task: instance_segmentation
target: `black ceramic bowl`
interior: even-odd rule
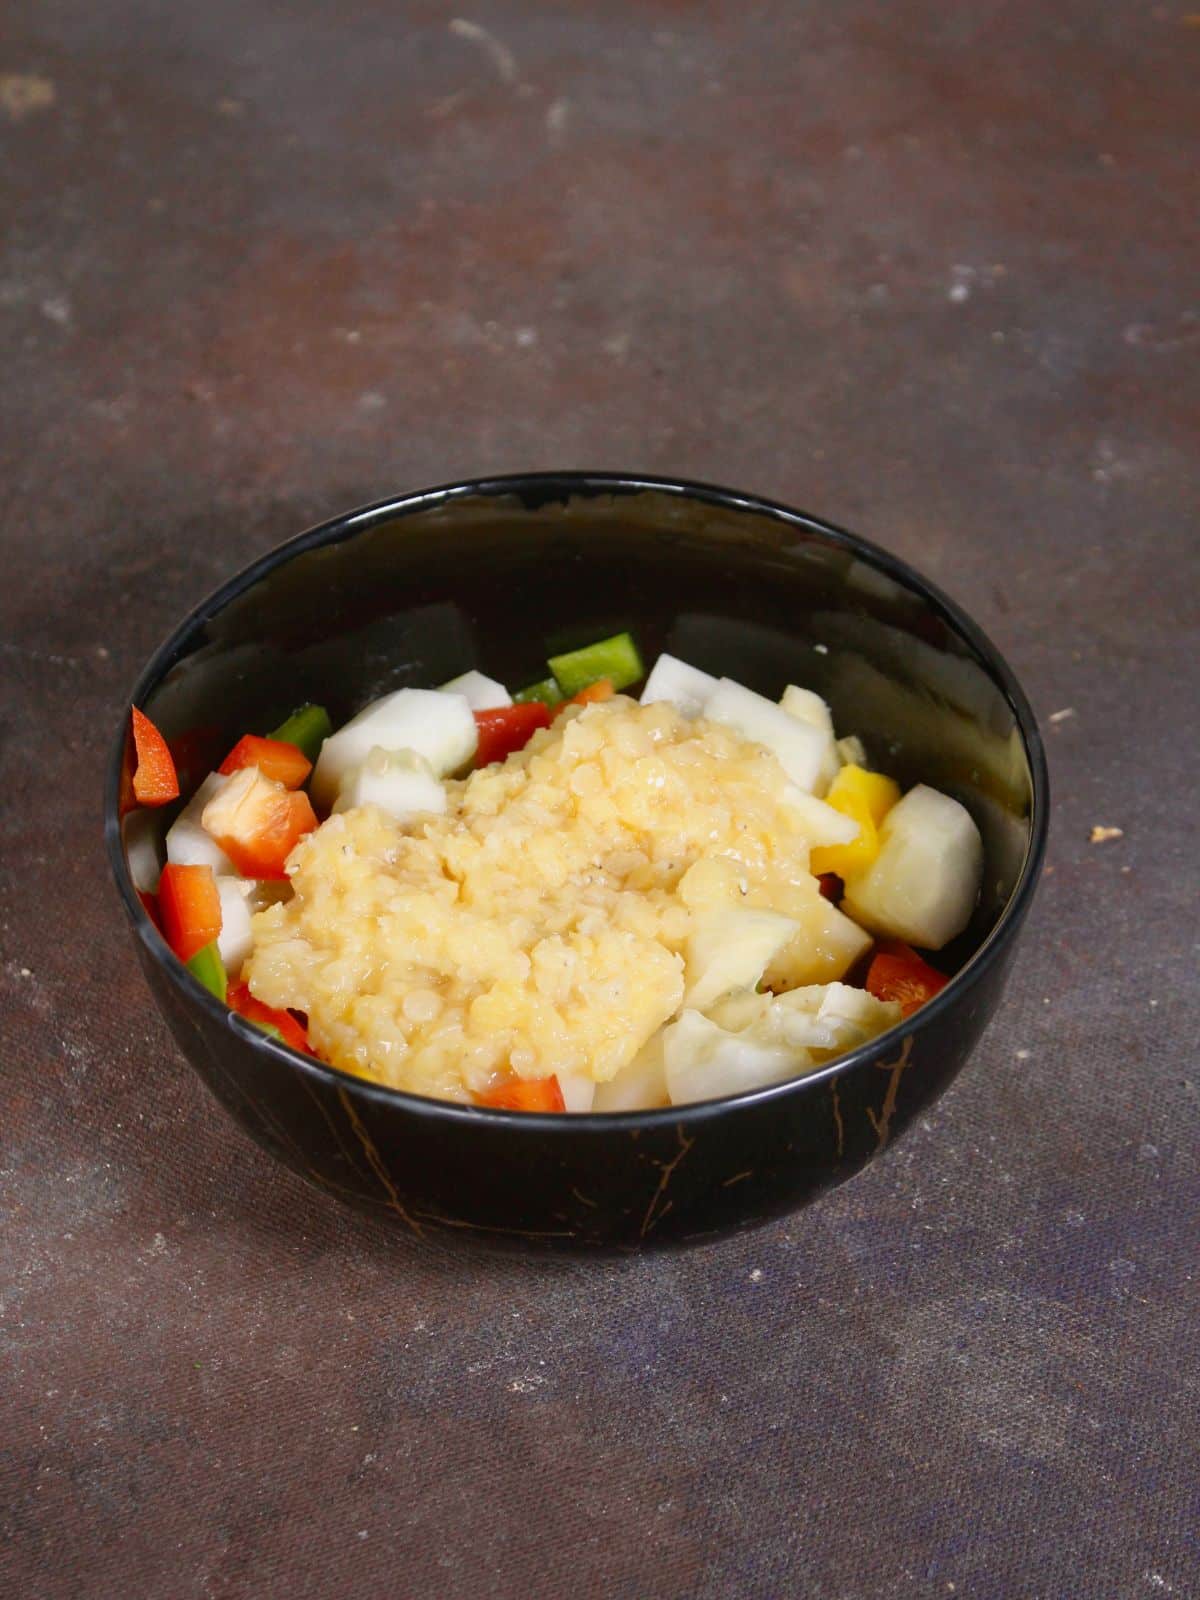
[[[595,474],[552,474],[465,483],[396,499],[331,521],[288,542],[227,583],[180,626],[146,666],[131,695],[172,741],[185,736],[198,779],[246,729],[269,728],[305,698],[327,705],[336,723],[382,692],[404,685],[431,686],[476,665],[510,683],[541,677],[546,656],[631,626],[650,660],[662,648],[777,697],[787,681],[812,686],[830,701],[839,731],[860,733],[875,760],[906,785],[922,779],[955,795],[972,811],[985,839],[985,885],[972,927],[943,955],[956,976],[915,1018],[810,1076],[741,1096],[652,1113],[535,1117],[444,1103],[380,1088],[293,1053],[224,1009],[169,953],[136,899],[117,809],[124,729],[115,741],[106,796],[107,847],[149,985],[181,1048],[225,1109],[267,1150],[325,1192],[385,1216],[416,1235],[441,1232],[550,1249],[625,1248],[700,1240],[768,1220],[852,1175],[882,1151],[960,1070],[994,1009],[1038,878],[1049,808],[1043,750],[1029,705],[1004,661],[971,620],[908,567],[858,538],[781,506],[703,485]]]

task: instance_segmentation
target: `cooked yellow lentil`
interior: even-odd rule
[[[448,811],[401,824],[372,806],[333,815],[297,847],[288,864],[294,896],[256,915],[246,979],[259,1000],[307,1013],[311,1043],[325,1059],[345,1070],[411,1092],[464,1101],[510,1072],[526,1078],[571,1071],[605,1082],[631,1061],[651,1034],[679,1012],[685,985],[685,946],[696,913],[726,904],[777,910],[800,921],[805,932],[783,964],[786,986],[840,977],[836,956],[824,956],[820,937],[831,913],[808,869],[809,845],[802,819],[788,802],[789,783],[773,754],[719,725],[684,718],[666,701],[643,706],[620,697],[567,713],[508,760],[447,784]]]

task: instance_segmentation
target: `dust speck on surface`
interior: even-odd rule
[[[1089,842],[1096,844],[1105,843],[1121,839],[1124,835],[1124,831],[1121,827],[1097,824],[1092,827],[1089,837]]]
[[[35,74],[7,74],[0,74],[0,109],[13,122],[19,122],[36,113],[50,109],[56,103],[57,93],[54,81]]]
[[[560,142],[566,131],[569,117],[570,101],[564,97],[558,97],[552,101],[546,111],[545,124],[548,137],[552,143]]]

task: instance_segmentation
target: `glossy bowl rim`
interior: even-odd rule
[[[144,949],[189,1004],[198,1005],[262,1053],[333,1088],[350,1089],[372,1101],[421,1116],[479,1125],[500,1123],[557,1136],[693,1123],[808,1092],[898,1048],[953,1008],[1004,953],[1022,923],[1040,879],[1049,823],[1049,780],[1043,742],[1032,707],[1004,656],[970,615],[929,579],[889,551],[824,519],[773,500],[697,480],[605,471],[568,470],[528,472],[461,480],[378,500],[327,519],[275,545],[213,590],[176,625],[143,666],[125,703],[108,761],[104,797],[104,832],[110,867],[126,912]],[[969,960],[917,1014],[806,1074],[735,1095],[652,1110],[541,1115],[445,1101],[381,1085],[290,1049],[229,1010],[170,951],[139,900],[125,861],[118,806],[130,704],[139,706],[175,663],[194,631],[272,571],[311,549],[343,543],[381,522],[471,497],[534,496],[544,502],[609,491],[622,496],[654,491],[732,510],[749,511],[801,529],[848,550],[912,591],[941,614],[981,658],[1012,709],[1031,777],[1030,833],[1024,860],[1009,898],[991,930]]]

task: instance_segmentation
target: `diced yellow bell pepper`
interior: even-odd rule
[[[890,777],[850,764],[841,768],[825,797],[826,803],[859,823],[859,835],[847,844],[818,847],[811,852],[810,869],[814,874],[833,873],[845,879],[870,867],[879,852],[878,827],[887,813],[900,799],[900,788]]]
[[[857,795],[866,803],[873,822],[878,827],[887,813],[901,798],[900,786],[891,778],[883,774],[870,771],[856,764],[848,764],[841,768],[826,797],[828,803],[836,804],[835,796]]]

